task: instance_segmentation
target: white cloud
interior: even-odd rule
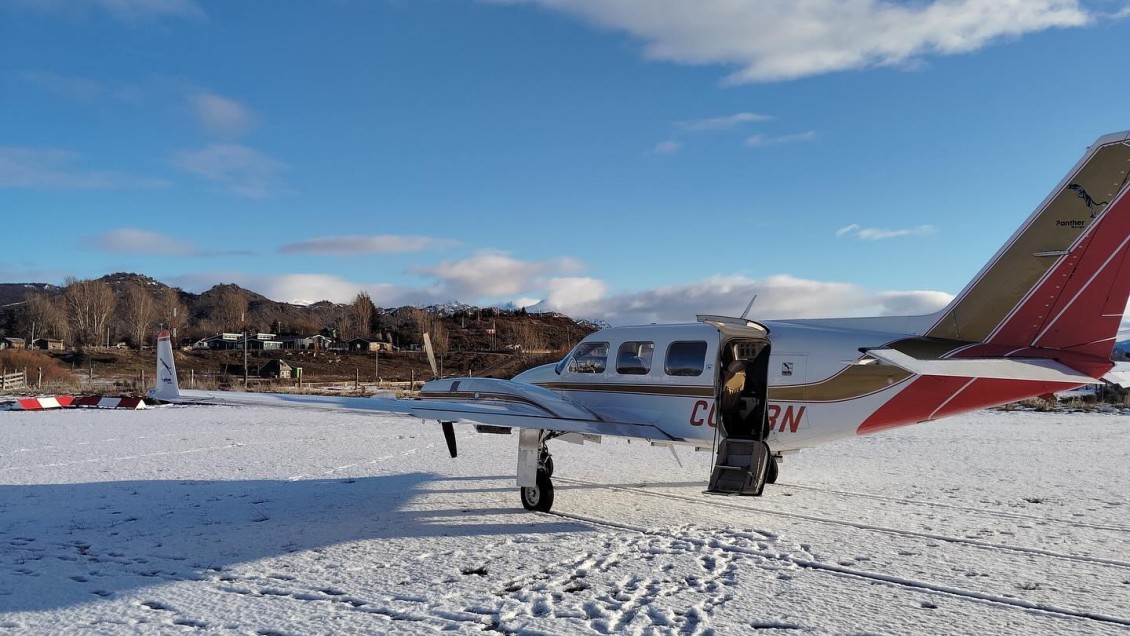
[[[170,184],[165,180],[141,177],[112,171],[86,169],[74,166],[79,156],[70,151],[48,148],[11,147],[0,147],[0,188],[17,188],[83,190],[111,190],[164,187]]]
[[[893,291],[879,293],[876,298],[879,308],[877,314],[897,316],[904,315],[922,315],[935,312],[949,304],[955,298],[952,294],[936,291]]]
[[[1088,24],[1092,18],[1077,0],[923,0],[909,3],[884,0],[675,0],[509,0],[534,4],[581,18],[600,27],[627,33],[643,43],[646,58],[692,65],[719,64],[737,68],[726,80],[731,83],[779,81],[833,72],[887,66],[908,66],[929,55],[951,55],[975,51],[995,42],[1053,28],[1078,27]]]
[[[522,261],[502,252],[482,251],[467,258],[413,269],[427,280],[419,285],[404,285],[351,281],[332,275],[309,273],[282,275],[264,275],[241,272],[208,272],[178,277],[177,284],[189,290],[203,291],[220,282],[233,282],[276,300],[291,302],[326,300],[348,302],[360,291],[366,291],[380,306],[427,305],[455,300],[470,303],[504,304],[511,301],[517,306],[529,306],[548,298],[567,305],[590,301],[605,293],[604,283],[591,279],[560,275],[578,272],[584,265],[574,259],[565,258],[543,261]]]
[[[598,279],[587,277],[552,277],[544,280],[544,285],[546,293],[544,302],[549,306],[556,307],[581,307],[598,302],[607,294],[607,287],[605,283]]]
[[[286,192],[285,186],[280,182],[278,174],[287,168],[286,164],[250,147],[232,143],[214,143],[197,150],[186,150],[175,153],[174,162],[181,169],[222,185],[232,193],[249,198],[265,198]]]
[[[853,236],[861,240],[873,241],[910,236],[924,236],[936,233],[937,227],[930,225],[921,225],[911,228],[898,229],[864,228],[857,224],[852,224],[836,230],[835,237],[840,238],[848,236]]]
[[[191,291],[202,291],[221,281],[233,282],[277,300],[292,302],[334,301],[347,303],[360,291],[366,291],[379,306],[423,305],[450,302],[507,304],[539,311],[554,310],[579,318],[599,318],[618,325],[693,321],[696,314],[739,315],[755,293],[758,297],[751,314],[757,319],[785,319],[929,314],[940,309],[953,299],[951,294],[937,291],[874,291],[849,283],[809,280],[781,274],[758,279],[741,276],[715,276],[692,282],[627,293],[610,293],[606,282],[594,277],[558,275],[560,261],[526,262],[498,252],[481,252],[465,259],[415,270],[432,280],[414,286],[357,282],[326,274],[296,274],[277,276],[228,272],[191,275],[177,278],[177,284]]]
[[[453,246],[454,241],[423,236],[378,235],[325,237],[312,239],[282,246],[278,251],[285,254],[316,254],[339,255],[406,253]]]
[[[156,232],[135,228],[120,228],[84,239],[82,244],[91,246],[97,250],[110,253],[189,257],[252,256],[254,252],[246,250],[203,250],[189,242]]]
[[[502,298],[524,295],[537,277],[550,268],[551,264],[518,260],[504,252],[492,251],[480,251],[468,258],[457,261],[446,261],[435,266],[415,268],[416,273],[439,280],[439,291],[445,300],[454,299]]]
[[[351,301],[359,292],[368,289],[364,284],[348,281],[331,275],[302,273],[281,275],[264,275],[241,272],[203,272],[173,277],[170,283],[191,292],[200,293],[220,283],[232,283],[261,294],[273,300],[282,302],[309,303],[324,300],[342,303]],[[381,304],[380,300],[374,295],[374,302]]]
[[[652,154],[661,155],[667,155],[674,154],[681,150],[683,144],[680,142],[672,140],[666,140],[659,143],[652,149]]]
[[[765,115],[747,112],[741,112],[732,115],[712,118],[676,122],[676,126],[684,130],[695,132],[725,130],[734,128],[742,124],[749,123],[769,121],[772,117]]]
[[[543,303],[539,308],[556,310],[574,316],[601,318],[613,324],[642,324],[654,322],[693,321],[696,314],[739,315],[754,295],[758,296],[751,314],[760,319],[773,319],[923,314],[941,309],[953,297],[946,293],[929,291],[895,292],[874,292],[853,284],[802,279],[786,275],[775,275],[760,280],[739,276],[717,276],[694,282],[635,292],[609,295],[567,296]]]
[[[217,134],[228,136],[236,136],[244,133],[251,128],[254,122],[254,117],[249,109],[238,101],[210,92],[205,92],[190,96],[190,101],[195,115],[199,123],[208,131]]]
[[[758,134],[748,137],[745,141],[746,145],[752,147],[761,147],[765,146],[783,144],[805,142],[815,139],[816,135],[815,131],[811,130],[801,133],[778,135],[770,135]]]
[[[169,17],[178,18],[203,18],[205,14],[201,7],[192,0],[18,0],[18,3],[46,13],[62,13],[70,17],[93,11],[101,11],[123,22],[136,22],[148,19]]]
[[[89,238],[89,244],[101,251],[112,253],[159,255],[177,256],[189,256],[197,253],[196,248],[189,243],[155,232],[134,228],[120,228]]]

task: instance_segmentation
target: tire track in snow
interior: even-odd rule
[[[219,592],[241,596],[286,599],[304,604],[320,604],[336,610],[365,614],[393,623],[426,625],[438,631],[449,631],[472,627],[482,630],[504,631],[497,628],[497,612],[469,610],[446,610],[425,598],[405,595],[371,597],[366,595],[351,594],[344,590],[333,586],[321,585],[310,586],[293,577],[285,576],[237,576],[227,573],[210,577],[209,582]]]
[[[975,539],[893,528],[799,513],[773,510],[714,500],[715,496],[706,495],[702,498],[697,498],[635,487],[599,483],[569,478],[554,477],[559,481],[651,496],[728,509],[733,509],[807,521],[847,527],[893,535],[922,539],[927,539],[970,546],[993,551],[1006,551],[1111,567],[1130,569],[1130,562],[1091,556],[1067,554],[1033,547],[996,543]]]
[[[790,564],[800,568],[839,575],[919,591],[943,594],[969,600],[1071,618],[1085,619],[1103,623],[1130,627],[1130,618],[1059,607],[1048,604],[1001,596],[934,583],[890,575],[834,564],[797,557],[787,553],[775,552],[766,547],[753,549],[746,546],[734,545],[709,537],[697,539],[702,543],[722,550]],[[642,527],[570,513],[550,512],[544,514],[604,527],[651,535],[674,536],[661,529]],[[729,506],[759,512],[759,510],[742,506]],[[647,492],[640,489],[626,488],[631,492]],[[684,497],[672,496],[679,499]]]
[[[1103,524],[1074,520],[1040,516],[1001,510],[995,510],[934,501],[908,499],[874,494],[781,483],[772,485],[776,488],[788,488],[840,495],[863,498],[874,500],[936,508],[943,508],[1013,519],[1057,523],[1076,527],[1130,533],[1130,526]]]

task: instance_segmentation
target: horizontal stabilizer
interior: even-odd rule
[[[1102,377],[1104,381],[1117,385],[1123,388],[1130,388],[1130,362],[1117,362],[1112,370]]]
[[[1054,360],[1038,358],[987,358],[922,360],[893,349],[872,349],[865,352],[872,358],[916,374],[930,376],[981,378],[1084,384],[1093,384],[1098,381],[1086,375]]]

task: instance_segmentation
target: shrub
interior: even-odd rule
[[[9,373],[26,369],[28,382],[33,385],[38,380],[38,369],[43,368],[43,383],[55,383],[68,384],[76,381],[74,375],[54,358],[42,352],[31,350],[9,349],[0,352],[0,367],[5,369]]]

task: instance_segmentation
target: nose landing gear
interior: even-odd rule
[[[554,488],[551,480],[554,470],[554,463],[545,443],[556,434],[547,431],[524,429],[519,433],[518,482],[522,505],[526,510],[547,512],[551,509],[554,499]]]
[[[551,509],[554,499],[554,489],[548,472],[540,469],[536,476],[536,482],[534,486],[520,488],[521,499],[524,509],[532,511],[547,512]]]

